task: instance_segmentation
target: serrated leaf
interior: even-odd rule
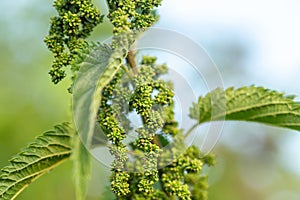
[[[112,79],[122,64],[123,60],[125,57],[123,49],[117,49],[112,50],[109,46],[100,44],[92,50],[90,54],[86,56],[85,60],[80,64],[80,70],[77,77],[74,87],[73,96],[73,115],[76,127],[79,134],[84,144],[89,148],[92,143],[92,139],[95,131],[102,130],[97,126],[96,120],[98,109],[100,105],[101,97],[101,93],[103,89]]]
[[[244,87],[236,89],[232,87],[224,91],[220,89],[217,89],[209,93],[204,97],[199,97],[198,103],[194,103],[190,111],[190,117],[197,120],[199,124],[210,121],[225,120],[235,120],[257,122],[275,126],[287,128],[300,131],[300,107],[299,102],[294,102],[294,96],[286,96],[282,93],[276,91],[272,91],[261,87],[250,86],[252,87]]]
[[[91,165],[91,158],[89,153],[85,147],[82,143],[79,137],[74,137],[73,162],[74,160],[74,175],[76,191],[76,199],[79,200],[84,200],[86,199],[86,195],[88,183],[90,177]]]
[[[69,125],[65,123],[65,124],[55,126],[55,130],[46,132],[41,136],[37,137],[35,141],[10,160],[10,165],[1,169],[2,173],[0,176],[0,200],[10,200],[14,199],[32,182],[38,178],[42,175],[50,171],[57,166],[70,157],[71,153],[70,134],[70,129]]]

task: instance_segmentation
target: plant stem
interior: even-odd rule
[[[193,132],[196,127],[197,129],[198,124],[197,123],[193,125],[186,133],[185,135],[184,133],[185,138],[186,138]]]
[[[135,60],[135,56],[133,51],[131,50],[130,49],[127,55],[126,60],[126,61],[131,69],[134,75],[137,75],[138,71],[137,73],[137,64]]]

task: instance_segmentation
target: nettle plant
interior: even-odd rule
[[[52,18],[49,34],[45,39],[45,43],[53,54],[55,60],[49,73],[55,85],[66,77],[68,71],[73,82],[68,90],[73,96],[73,109],[75,125],[71,123],[65,123],[55,126],[54,130],[46,132],[40,136],[31,144],[10,160],[10,165],[3,168],[0,178],[0,199],[15,199],[30,183],[59,165],[68,159],[73,159],[75,168],[74,173],[77,199],[85,199],[88,179],[90,172],[90,156],[88,150],[98,146],[106,146],[114,159],[110,165],[111,173],[110,190],[116,199],[188,199],[200,200],[207,199],[208,181],[207,175],[203,173],[203,166],[211,166],[215,164],[214,156],[203,153],[195,146],[187,146],[184,141],[192,130],[187,131],[179,127],[178,123],[175,119],[173,82],[164,80],[161,76],[168,73],[168,68],[166,64],[158,64],[155,56],[143,55],[139,61],[136,57],[137,53],[130,48],[138,36],[141,30],[146,32],[159,18],[154,9],[161,4],[161,0],[108,0],[109,13],[107,16],[114,27],[112,40],[107,44],[88,42],[86,39],[95,27],[101,23],[104,17],[96,7],[88,0],[55,0],[54,5],[59,15]],[[225,90],[218,88],[210,92],[191,105],[189,117],[195,121],[193,128],[207,122],[227,120],[235,120],[257,122],[300,131],[300,103],[293,101],[294,97],[260,87],[251,86],[236,89],[230,88]],[[144,125],[134,129],[128,116],[133,113],[138,116]],[[128,139],[133,132],[135,134],[134,139]]]

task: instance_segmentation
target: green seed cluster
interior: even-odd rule
[[[157,80],[156,67],[152,68],[150,64],[142,64],[137,73],[130,82],[125,76],[125,72],[119,71],[108,85],[103,89],[102,94],[101,105],[99,109],[98,118],[101,128],[111,143],[110,152],[115,158],[112,164],[111,189],[120,199],[144,199],[157,197],[160,191],[154,191],[154,184],[158,182],[158,178],[157,161],[159,156],[160,150],[159,142],[156,137],[156,133],[164,126],[164,117],[162,113],[163,110],[157,108],[163,108],[172,101],[173,93],[162,80]],[[128,121],[123,122],[129,112],[135,112],[141,116],[144,126],[135,130],[139,137],[131,145],[131,149],[134,153],[134,161],[129,161],[128,154],[128,147],[123,143],[126,136],[126,131],[131,130]],[[139,173],[128,172],[128,170],[132,171],[136,171]],[[130,83],[134,89],[129,89]],[[157,92],[155,95],[154,90]]]
[[[159,172],[159,179],[164,192],[168,199],[178,199],[187,200],[191,199],[196,200],[207,200],[207,194],[208,186],[207,177],[202,174],[202,168],[205,164],[209,166],[214,165],[215,158],[211,155],[202,155],[198,148],[194,146],[192,146],[186,149],[185,145],[184,140],[183,130],[178,129],[178,124],[174,118],[174,105],[172,104],[165,110],[166,116],[166,122],[162,130],[165,135],[171,135],[173,139],[173,143],[169,143],[169,148],[165,149],[159,158],[158,164],[160,169]]]
[[[186,177],[194,176],[198,177],[202,169],[203,163],[201,159],[199,150],[195,146],[190,147],[182,154],[171,164],[168,166],[163,168],[161,174],[161,178],[162,186],[167,194],[170,196],[175,196],[183,200],[188,200],[192,199],[192,195],[188,183],[189,180],[184,178]],[[193,199],[197,199],[194,195]]]
[[[130,108],[140,115],[144,125],[143,127],[136,130],[138,134],[138,139],[134,142],[133,147],[136,152],[142,152],[141,157],[137,153],[136,160],[136,166],[140,167],[135,170],[139,172],[131,175],[135,177],[136,187],[132,189],[131,199],[158,199],[162,195],[161,191],[154,189],[154,184],[158,182],[158,168],[157,164],[158,158],[161,152],[161,147],[159,138],[157,136],[157,132],[164,126],[165,118],[164,113],[163,115],[164,108],[170,104],[174,95],[172,91],[164,81],[157,79],[162,74],[157,74],[155,59],[152,59],[153,62],[146,64],[144,61],[150,57],[144,56],[142,60],[141,65],[138,71],[138,75],[136,75],[133,81],[135,87],[130,103]],[[163,94],[165,98],[161,98]],[[133,186],[134,182],[132,182]]]
[[[111,143],[110,152],[115,158],[112,164],[111,189],[118,199],[147,199],[151,200],[162,199],[180,199],[184,200],[188,199],[203,200],[207,199],[207,177],[201,175],[203,164],[212,165],[214,160],[211,156],[202,156],[197,148],[193,146],[185,150],[183,131],[178,128],[178,124],[175,119],[172,84],[159,78],[162,74],[167,73],[167,69],[166,65],[160,65],[156,64],[156,58],[149,56],[143,56],[140,66],[136,74],[126,77],[125,71],[119,71],[111,82],[103,90],[102,95],[101,106],[99,110],[98,120],[102,129]],[[128,131],[131,130],[130,122],[125,120],[127,113],[136,112],[141,118],[143,123],[143,127],[138,128],[134,131],[138,134],[137,139],[128,146],[124,144],[124,140]],[[134,158],[130,160],[129,151]],[[170,147],[163,149],[161,149],[169,144]]]
[[[110,142],[109,151],[115,158],[111,167],[111,189],[118,199],[142,199],[151,200],[162,199],[203,200],[207,199],[207,178],[201,174],[203,165],[212,165],[214,160],[211,156],[202,156],[197,148],[193,146],[185,149],[183,130],[178,128],[178,123],[175,119],[174,106],[174,96],[172,83],[163,80],[159,77],[168,71],[166,64],[160,65],[156,64],[156,58],[149,56],[143,56],[137,71],[133,73],[129,70],[124,69],[125,66],[119,70],[109,84],[103,89],[102,94],[101,105],[99,109],[98,118],[100,126]],[[135,113],[139,115],[143,123],[143,126],[133,130],[128,119],[129,113]],[[129,131],[135,131],[138,137],[128,145],[124,142]]]
[[[126,138],[125,128],[123,128],[118,119],[117,113],[119,112],[118,108],[120,101],[115,104],[112,103],[114,100],[119,98],[114,98],[116,91],[124,94],[121,89],[117,89],[123,74],[120,70],[115,76],[110,83],[103,89],[100,108],[99,107],[98,121],[103,132],[111,143],[110,149],[110,153],[115,157],[114,162],[113,160],[111,171],[112,171],[111,180],[111,189],[117,196],[121,197],[125,196],[130,192],[129,185],[129,181],[130,175],[125,170],[125,165],[128,159],[126,145],[121,142]],[[127,95],[123,95],[124,100],[128,102],[126,98]]]
[[[78,54],[81,49],[85,48],[87,44],[85,40],[88,37],[95,26],[102,22],[103,18],[104,17],[100,15],[100,11],[94,7],[90,0],[55,0],[54,5],[58,13],[58,16],[51,18],[51,26],[49,31],[49,35],[45,37],[45,42],[47,46],[54,56],[54,61],[51,69],[49,73],[52,78],[52,80],[55,84],[61,81],[66,75],[65,70],[62,68],[69,65]]]
[[[214,164],[214,159],[212,155],[203,156],[197,147],[193,146],[185,149],[183,130],[178,128],[178,123],[175,119],[174,107],[174,103],[173,99],[168,97],[173,97],[173,95],[168,95],[170,91],[173,87],[172,83],[160,80],[158,76],[167,72],[167,65],[156,65],[156,57],[143,56],[142,62],[142,66],[147,66],[152,68],[144,68],[145,77],[142,77],[138,80],[142,82],[147,82],[150,77],[156,80],[155,82],[160,84],[164,87],[156,87],[154,88],[160,91],[155,97],[155,101],[159,101],[161,105],[165,105],[163,108],[163,115],[164,123],[160,133],[160,141],[165,146],[169,145],[170,146],[160,153],[157,163],[159,169],[158,172],[158,178],[160,186],[163,190],[158,199],[186,199],[203,200],[207,199],[207,190],[208,188],[207,177],[202,175],[202,169],[203,165],[208,165],[210,166]],[[167,138],[171,137],[172,143]]]
[[[153,9],[161,4],[161,0],[107,0],[110,11],[108,17],[111,21],[114,27],[114,33],[118,34],[119,33],[127,32],[131,30],[140,30],[152,26],[157,19],[157,15]]]
[[[159,141],[156,134],[163,126],[164,122],[164,117],[162,112],[162,108],[170,103],[174,95],[172,91],[165,85],[163,81],[155,79],[157,76],[154,69],[149,65],[143,65],[138,69],[138,74],[134,80],[135,89],[130,102],[130,107],[136,111],[141,117],[144,123],[144,127],[137,129],[138,138],[133,145],[134,149],[142,152],[142,156],[137,158],[138,166],[142,167],[136,170],[143,172],[137,174],[137,181],[136,188],[133,192],[132,198],[134,199],[138,197],[145,199],[150,199],[154,197],[156,193],[154,189],[154,184],[159,180],[158,177],[157,161],[161,151]],[[153,94],[155,90],[158,94]],[[161,98],[163,92],[164,98]]]

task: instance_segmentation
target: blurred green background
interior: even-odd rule
[[[65,91],[68,85],[67,81],[62,84],[55,86],[52,84],[47,73],[52,59],[43,42],[43,38],[47,33],[49,21],[49,17],[54,14],[50,1],[40,2],[42,1],[1,1],[0,6],[0,91],[1,95],[0,102],[0,167],[7,165],[10,158],[17,153],[37,136],[45,131],[51,129],[55,124],[70,120],[70,95]],[[74,199],[71,176],[71,163],[69,162],[55,170],[55,173],[50,173],[31,185],[17,199],[43,199],[47,200],[60,199]]]
[[[8,164],[8,160],[37,136],[43,132],[52,128],[55,124],[71,120],[71,97],[66,90],[70,83],[67,79],[57,85],[52,85],[48,72],[53,58],[42,41],[49,28],[49,17],[56,15],[55,11],[52,7],[52,1],[22,0],[11,1],[5,0],[0,2],[0,157],[0,168]],[[300,91],[298,78],[300,65],[299,56],[300,49],[284,45],[292,41],[295,46],[300,46],[299,40],[289,33],[299,33],[299,23],[295,24],[287,18],[283,18],[283,23],[292,23],[291,28],[277,26],[287,32],[277,32],[270,27],[263,27],[270,31],[269,35],[264,32],[250,30],[260,30],[260,24],[248,23],[252,19],[260,19],[256,12],[249,12],[248,19],[241,10],[249,7],[233,1],[223,1],[228,6],[193,0],[187,3],[177,0],[165,0],[159,11],[161,15],[161,20],[156,26],[173,29],[187,35],[202,45],[206,49],[221,71],[225,86],[236,86],[256,84],[298,95]],[[299,150],[300,138],[299,133],[255,124],[229,122],[225,125],[222,136],[214,151],[218,156],[218,165],[208,170],[211,185],[208,199],[215,200],[261,200],[300,200],[300,157]],[[47,200],[75,200],[72,179],[72,162],[67,162],[32,184],[17,198],[24,200],[40,199]],[[89,190],[90,199],[97,199],[102,191],[103,182],[107,181],[107,170],[102,169],[101,165],[95,161],[93,167],[93,176]],[[100,40],[109,36],[112,27],[106,23],[99,26],[92,37]],[[257,4],[268,17],[268,12],[272,12],[267,4]],[[280,1],[281,5],[300,8],[300,4],[293,5],[294,1],[289,2]],[[261,20],[268,24],[272,24],[274,19],[265,17]],[[283,52],[275,52],[262,47],[266,46],[274,50],[278,45]],[[264,55],[274,56],[274,64],[262,56]],[[293,15],[292,10],[289,16],[299,22],[299,15]],[[97,5],[105,14],[106,8],[97,1]],[[230,11],[231,6],[236,7],[236,13]],[[282,39],[278,39],[277,35],[282,35]],[[247,22],[252,28],[247,29]],[[222,16],[227,12],[232,14]],[[275,6],[273,12],[277,11]],[[294,58],[294,62],[289,61]],[[195,13],[198,8],[199,12]]]

